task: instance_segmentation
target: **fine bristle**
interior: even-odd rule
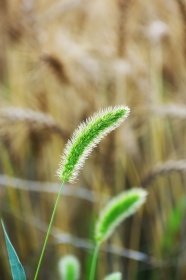
[[[113,107],[109,107],[96,113],[81,124],[79,126],[74,132],[69,140],[66,145],[61,160],[60,164],[60,168],[58,169],[57,173],[60,179],[64,181],[74,182],[83,166],[86,159],[92,151],[97,145],[107,134],[115,129],[126,119],[129,114],[130,110],[127,106],[117,106]]]
[[[118,225],[128,217],[136,212],[139,207],[144,203],[146,199],[147,193],[146,191],[140,188],[133,188],[132,190],[126,191],[120,194],[109,201],[105,208],[101,212],[96,224],[95,235],[95,239],[97,243],[100,243],[107,239],[113,232]]]

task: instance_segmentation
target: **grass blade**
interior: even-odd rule
[[[13,278],[13,280],[26,280],[26,276],[23,267],[20,262],[16,252],[9,238],[4,225],[3,222],[4,221],[1,221],[5,237],[6,245],[8,253],[10,266],[11,266],[11,270]]]

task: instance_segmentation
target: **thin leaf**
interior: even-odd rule
[[[14,280],[26,280],[26,276],[23,268],[21,264],[14,248],[13,245],[12,245],[7,233],[5,227],[3,223],[3,221],[1,221],[5,237],[6,245],[8,253],[9,259],[9,261],[11,268],[13,279]]]

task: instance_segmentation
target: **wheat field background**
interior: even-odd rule
[[[59,259],[66,254],[75,254],[80,260],[82,268],[82,280],[87,280],[92,252],[91,245],[95,219],[108,198],[133,187],[140,186],[148,190],[148,198],[145,207],[119,227],[107,244],[103,245],[99,256],[97,278],[101,280],[107,273],[118,270],[122,271],[124,280],[182,280],[186,279],[186,101],[186,0],[136,0],[54,0],[37,1],[29,0],[0,0],[0,212],[11,240],[25,269],[28,279],[33,279],[34,274],[53,207],[60,184],[56,176],[56,171],[65,143],[79,123],[101,108],[114,105],[125,104],[131,108],[130,117],[119,129],[108,136],[94,151],[88,160],[76,184],[66,185],[62,196],[38,279],[60,280],[58,269]],[[3,232],[0,229],[0,279],[5,280],[11,279]]]

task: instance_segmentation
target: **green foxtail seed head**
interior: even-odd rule
[[[119,272],[115,272],[105,277],[104,280],[122,280],[122,274]]]
[[[146,198],[147,192],[144,190],[140,188],[134,188],[134,189],[127,191],[126,191],[122,193],[110,200],[106,206],[100,214],[96,224],[95,233],[94,238],[95,236],[95,241],[99,244],[105,240],[112,234],[116,227],[117,226],[125,219],[129,216],[136,212],[139,207],[143,204]]]
[[[80,279],[80,265],[78,260],[75,256],[71,255],[68,255],[60,259],[58,266],[59,272],[61,279],[66,280],[76,280]]]
[[[85,122],[81,123],[77,129],[73,132],[71,139],[69,139],[65,147],[63,155],[61,159],[60,166],[57,172],[58,177],[63,181],[68,182],[74,182],[79,173],[83,166],[86,159],[93,149],[101,140],[103,138],[110,132],[119,126],[129,114],[130,110],[127,106],[116,106],[114,107],[109,107],[105,110],[101,110],[93,115],[93,116],[88,118]]]

